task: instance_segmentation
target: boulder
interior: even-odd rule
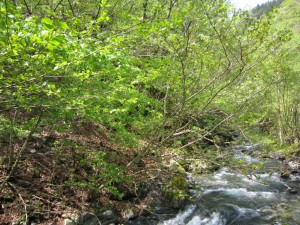
[[[136,217],[137,215],[136,210],[133,208],[127,208],[129,209],[125,209],[122,213],[122,216],[125,221],[127,221]]]
[[[290,169],[296,171],[300,170],[300,159],[293,159],[287,163]]]
[[[181,163],[178,162],[174,160],[171,160],[170,163],[169,167],[171,172],[174,174],[181,174],[185,175],[186,173],[186,172],[184,168],[181,164]]]
[[[169,181],[164,184],[163,189],[163,194],[166,199],[171,202],[172,207],[175,208],[180,208],[181,206],[187,198],[188,196],[188,184],[184,176],[180,175],[174,175]]]
[[[97,216],[94,214],[92,213],[86,212],[84,213],[79,217],[78,222],[77,224],[80,225],[101,225],[101,223]]]
[[[187,160],[188,164],[188,171],[192,172],[190,173],[199,174],[209,172],[211,172],[216,170],[220,167],[219,166],[218,164],[210,163],[204,160],[198,159],[194,159],[190,160]]]
[[[64,219],[65,217],[63,224],[66,225],[77,225],[79,219],[79,215],[75,214],[70,214],[66,215],[63,215]]]
[[[64,216],[65,218],[63,224],[66,225],[104,225],[115,224],[118,220],[117,215],[111,210],[106,210],[96,215],[96,214],[88,212],[86,212],[79,214],[72,214]]]

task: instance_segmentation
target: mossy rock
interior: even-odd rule
[[[189,168],[188,170],[195,174],[207,173],[215,171],[219,168],[219,165],[215,164],[216,163],[211,163],[204,160],[198,159],[194,159],[196,160],[191,160],[189,164]]]
[[[164,184],[163,189],[163,193],[166,199],[171,202],[172,206],[172,207],[176,208],[180,208],[180,207],[187,198],[188,196],[188,184],[184,176],[180,175],[174,175],[168,182]]]
[[[171,160],[170,165],[170,169],[173,174],[177,174],[186,175],[186,171],[185,170],[181,164],[174,160]]]

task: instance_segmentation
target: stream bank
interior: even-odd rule
[[[112,184],[123,194],[118,198],[104,189],[96,189],[75,186],[74,184],[66,185],[70,180],[93,184],[92,173],[103,170],[92,171],[98,168],[92,166],[94,161],[89,165],[80,163],[85,159],[91,159],[88,149],[92,149],[96,152],[112,155],[106,160],[107,165],[129,164],[135,157],[131,149],[119,149],[120,147],[111,143],[104,132],[98,133],[77,129],[77,133],[54,133],[48,136],[40,135],[34,136],[30,141],[15,177],[8,180],[11,187],[4,190],[4,194],[1,198],[0,219],[0,224],[27,224],[44,224],[83,224],[87,225],[100,224],[156,224],[173,219],[178,216],[182,218],[181,213],[191,216],[200,206],[193,201],[189,197],[201,202],[201,194],[204,190],[206,180],[201,178],[204,182],[197,181],[196,176],[208,177],[218,173],[224,169],[224,165],[238,164],[239,158],[254,161],[256,153],[255,146],[245,145],[231,149],[230,153],[225,150],[210,149],[206,146],[201,149],[188,149],[191,155],[179,152],[175,149],[168,149],[161,155],[162,163],[158,160],[156,153],[151,152],[142,158],[139,163],[129,168],[126,172],[132,179],[128,182],[121,182]],[[283,181],[293,179],[297,173],[297,159],[284,161],[283,157],[279,157],[278,165],[286,164],[289,169],[282,168],[285,174],[276,174]],[[203,206],[201,212],[211,212]],[[181,181],[182,186],[178,188],[177,181]],[[297,190],[289,184],[293,193]],[[4,175],[4,167],[0,167]],[[203,159],[204,154],[208,160]],[[233,155],[237,161],[233,161]],[[243,175],[242,170],[238,173]],[[232,173],[228,168],[227,172]]]
[[[254,157],[257,145],[245,145],[233,147],[234,156],[233,160],[237,162],[244,162],[244,166],[249,169],[246,173],[242,173],[235,168],[223,167],[214,173],[192,174],[189,175],[189,193],[192,199],[184,205],[179,211],[165,210],[161,214],[159,210],[152,215],[140,217],[127,222],[126,224],[136,225],[140,224],[151,225],[194,225],[198,224],[209,225],[237,225],[241,224],[254,225],[285,224],[296,225],[300,224],[300,164],[297,160],[296,156],[288,161],[283,161],[282,158],[276,159],[259,159]],[[283,176],[280,169],[284,169],[288,175]]]

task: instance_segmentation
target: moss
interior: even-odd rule
[[[178,174],[185,175],[186,173],[185,169],[184,169],[182,165],[177,162],[173,160],[171,160],[170,167],[171,170],[173,174]]]
[[[13,202],[16,198],[17,197],[13,194],[8,194],[4,195],[4,197],[0,197],[0,200],[2,200],[2,202],[6,203]]]
[[[183,167],[179,165],[177,168],[177,172],[181,174],[185,174],[186,172],[184,168]]]
[[[182,202],[183,203],[185,201],[188,195],[187,190],[188,192],[188,185],[186,180],[184,176],[180,175],[174,175],[171,180],[166,183],[163,187],[163,193],[166,198],[166,199],[170,201],[173,207],[178,208]]]

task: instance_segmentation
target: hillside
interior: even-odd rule
[[[52,221],[59,224],[70,214],[111,210],[116,224],[130,220],[124,209],[132,209],[134,217],[144,213],[151,213],[157,204],[177,208],[187,197],[184,170],[195,171],[187,165],[188,160],[196,160],[200,166],[200,173],[213,171],[223,165],[229,165],[231,152],[229,146],[238,142],[259,142],[270,147],[270,151],[261,151],[262,156],[273,157],[283,153],[288,159],[299,150],[300,142],[299,96],[299,49],[300,43],[299,0],[273,1],[274,5],[281,5],[277,12],[269,12],[270,4],[260,6],[266,13],[261,14],[259,7],[254,10],[255,18],[250,12],[236,11],[225,0],[203,1],[184,0],[88,1],[84,4],[76,0],[60,1],[35,0],[31,1],[7,0],[0,2],[0,177],[0,224],[45,223]],[[181,180],[179,187],[173,184]]]

